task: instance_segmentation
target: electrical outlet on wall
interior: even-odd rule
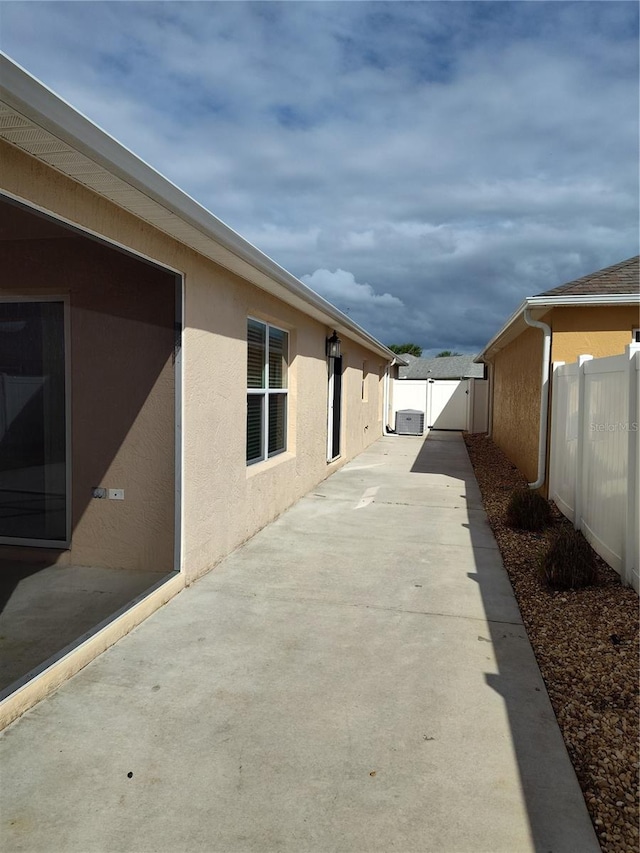
[[[107,492],[106,488],[100,487],[92,487],[92,498],[97,499],[107,499]]]

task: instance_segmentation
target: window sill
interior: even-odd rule
[[[289,451],[285,451],[263,461],[254,463],[246,467],[246,479],[250,479],[255,476],[264,473],[285,462],[295,460],[295,453]]]

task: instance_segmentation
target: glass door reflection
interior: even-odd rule
[[[64,547],[67,541],[67,493],[65,353],[64,303],[60,301],[0,301],[0,540],[25,540],[24,544],[49,544]]]

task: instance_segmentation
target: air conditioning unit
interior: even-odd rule
[[[422,435],[424,431],[425,413],[419,410],[409,409],[404,410],[400,410],[396,412],[396,424],[395,429],[397,434],[406,435]]]

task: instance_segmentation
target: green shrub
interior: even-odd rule
[[[577,588],[594,585],[597,578],[597,566],[594,552],[582,533],[569,526],[563,526],[553,538],[546,552],[541,559],[541,572],[548,585],[557,589],[564,589]]]
[[[506,516],[506,521],[509,526],[518,529],[530,531],[539,531],[551,524],[551,509],[549,504],[541,495],[527,488],[520,488],[512,493],[508,506]]]

